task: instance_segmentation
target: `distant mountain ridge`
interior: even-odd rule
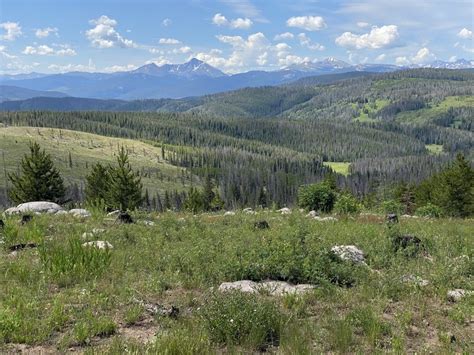
[[[355,72],[370,72],[377,73],[388,72],[410,68],[384,64],[361,64],[353,65],[331,57],[323,60],[295,65],[273,71],[252,71],[230,75],[196,58],[181,64],[167,64],[159,66],[153,63],[148,64],[134,70],[110,73],[71,72],[67,73],[50,75],[37,73],[0,76],[0,84],[21,88],[48,92],[52,91],[62,93],[66,96],[71,96],[85,98],[126,100],[172,98],[177,99],[186,97],[212,94],[249,87],[273,86],[290,83],[302,78],[319,75]],[[455,69],[474,68],[474,61],[461,59],[454,62],[447,62],[437,61],[423,67]],[[14,99],[6,96],[5,100]]]

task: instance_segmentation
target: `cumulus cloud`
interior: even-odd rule
[[[73,56],[77,55],[76,51],[67,45],[57,45],[62,49],[55,49],[47,45],[40,45],[38,46],[26,46],[22,53],[28,55],[51,56]]]
[[[285,57],[279,58],[278,63],[280,66],[284,66],[299,65],[307,63],[310,63],[311,61],[309,57],[302,57],[295,55],[286,55]]]
[[[167,27],[168,27],[172,24],[172,20],[168,18],[165,18],[162,22],[162,26]]]
[[[370,24],[366,22],[364,22],[360,21],[362,22],[357,22],[357,26],[361,28],[365,28],[369,26]]]
[[[58,28],[54,27],[55,28],[47,27],[46,28],[40,29],[36,29],[35,34],[36,37],[39,38],[45,38],[52,34],[58,34]]]
[[[0,39],[3,40],[8,41],[12,41],[22,35],[21,26],[16,22],[3,22],[5,23],[0,23],[0,28],[4,30],[5,32],[4,34],[0,36]]]
[[[115,65],[107,67],[104,68],[104,72],[112,73],[117,72],[121,72],[134,70],[138,68],[137,66],[132,64],[127,64],[129,65]]]
[[[297,35],[300,42],[301,46],[305,47],[311,50],[316,50],[321,51],[325,49],[326,48],[322,45],[321,44],[312,42],[312,41],[305,33],[301,33]]]
[[[386,58],[386,54],[381,54],[375,58],[375,61],[378,62],[383,62]]]
[[[293,34],[289,32],[284,32],[286,33],[282,33],[275,36],[274,39],[276,41],[285,40],[289,40],[294,38],[294,36]]]
[[[158,58],[155,58],[144,63],[147,64],[153,64],[151,63],[158,65],[156,66],[161,66],[167,64],[171,64],[171,63],[167,58],[163,56],[159,56]]]
[[[253,24],[253,22],[248,18],[239,18],[231,20],[229,20],[223,15],[219,13],[216,13],[212,19],[212,23],[218,26],[224,26],[229,27],[235,29],[249,29]]]
[[[466,28],[462,28],[457,35],[459,37],[465,39],[474,39],[473,31],[470,30]]]
[[[286,23],[288,27],[294,27],[304,29],[308,31],[317,31],[327,27],[327,26],[323,18],[319,16],[299,16],[297,17],[292,17],[288,19]]]
[[[90,20],[89,23],[94,26],[94,27],[86,31],[86,36],[89,40],[93,46],[100,48],[109,48],[116,47],[129,48],[133,48],[137,45],[131,40],[127,39],[123,37],[116,31],[117,21],[112,19],[105,15],[103,15],[96,19]]]
[[[405,56],[401,56],[397,57],[395,61],[397,65],[401,65],[403,66],[407,65],[416,64],[418,65],[427,63],[437,58],[436,57],[427,47],[422,47],[424,48],[419,49],[416,54],[410,57]]]
[[[56,72],[62,72],[60,73],[75,71],[92,72],[96,70],[96,66],[95,65],[90,58],[87,65],[81,64],[72,64],[62,65],[52,64],[48,66],[48,70],[49,69]]]
[[[359,35],[349,32],[344,32],[341,36],[337,37],[335,42],[340,46],[350,48],[361,49],[365,48],[372,49],[377,49],[387,47],[397,40],[399,36],[398,29],[397,25],[389,25],[380,27],[374,26],[369,33]]]
[[[410,63],[409,59],[405,56],[400,56],[396,58],[395,63],[400,66],[407,65],[411,64]]]
[[[159,44],[174,45],[175,45],[182,43],[178,40],[173,38],[160,38],[159,40]]]

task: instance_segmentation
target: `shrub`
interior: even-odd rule
[[[239,292],[228,292],[224,294],[213,294],[201,310],[201,318],[211,340],[216,343],[230,345],[243,345],[259,350],[263,350],[272,345],[278,344],[284,322],[284,318],[277,306],[273,303],[269,301],[263,300],[256,295],[246,294]]]
[[[443,210],[439,206],[429,203],[424,206],[419,207],[415,212],[416,215],[422,217],[438,218],[442,216],[443,214]]]
[[[403,210],[403,207],[398,201],[394,200],[387,200],[382,202],[382,212],[384,212],[386,214],[390,214],[392,213],[397,214],[401,214]]]
[[[334,208],[336,213],[344,215],[354,214],[358,214],[360,211],[361,207],[359,202],[352,194],[348,193],[344,193],[344,194],[339,195],[336,201]]]
[[[300,207],[310,210],[320,211],[328,213],[333,209],[336,198],[336,194],[333,188],[326,182],[322,182],[322,183],[307,185],[300,187],[298,193],[298,202]]]

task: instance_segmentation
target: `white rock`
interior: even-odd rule
[[[279,210],[276,211],[279,212],[283,215],[286,215],[291,214],[291,209],[290,209],[286,207],[283,208]]]
[[[365,257],[363,251],[357,248],[356,246],[352,245],[343,245],[339,246],[335,246],[331,248],[331,251],[341,259],[346,261],[350,261],[356,264],[365,264]]]
[[[315,210],[314,210],[310,211],[306,216],[307,217],[314,218],[319,215],[318,214]]]
[[[94,236],[94,234],[92,234],[94,233],[84,232],[81,237],[81,238],[85,240],[88,239],[93,238]]]
[[[55,213],[57,214],[54,215],[64,215],[68,214],[68,211],[62,210],[61,210]]]
[[[411,215],[405,214],[401,216],[402,218],[413,219],[417,219],[420,217],[413,215]]]
[[[233,211],[226,211],[224,214],[224,216],[234,216],[237,214]]]
[[[118,216],[120,214],[120,210],[116,210],[114,211],[113,211],[107,214],[107,216]]]
[[[239,281],[222,283],[219,287],[218,290],[222,292],[231,291],[240,291],[246,293],[265,293],[269,294],[273,296],[281,296],[285,294],[301,294],[313,290],[315,286],[307,284],[292,285],[286,282],[280,281],[265,281],[257,283],[253,281],[247,280],[243,280]]]
[[[100,249],[113,249],[113,245],[106,241],[90,241],[92,242],[87,242],[81,245],[84,247],[94,247]]]
[[[427,286],[429,283],[429,281],[421,278],[421,277],[413,275],[405,275],[403,276],[402,277],[402,281],[407,283],[411,283],[418,286],[423,287]]]
[[[147,226],[153,226],[156,224],[152,221],[146,220],[142,220],[144,221],[141,221],[141,223]]]
[[[447,293],[447,299],[452,302],[457,302],[461,300],[463,298],[473,293],[473,291],[469,291],[462,289],[455,289],[453,290],[449,290]]]
[[[63,211],[63,208],[59,205],[55,203],[51,202],[41,201],[36,201],[30,202],[20,204],[16,207],[7,209],[4,214],[14,214],[29,213],[27,212],[34,213],[48,213],[53,214],[59,211]]]
[[[93,234],[100,234],[105,232],[105,229],[94,228],[92,231]]]
[[[328,216],[329,217],[324,217],[316,216],[315,215],[314,220],[325,222],[334,222],[338,221],[338,219],[334,217]]]
[[[75,217],[81,217],[86,218],[91,217],[91,213],[85,209],[71,209],[69,212],[69,214],[71,214]]]

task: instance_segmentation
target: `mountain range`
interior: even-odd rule
[[[36,97],[66,97],[71,96],[92,99],[104,99],[127,100],[171,98],[175,99],[193,96],[200,96],[249,87],[272,86],[290,83],[302,78],[319,75],[355,72],[367,72],[377,73],[388,72],[410,68],[384,64],[363,64],[353,65],[334,58],[327,58],[323,60],[295,65],[273,71],[252,71],[230,75],[200,60],[194,58],[184,64],[166,64],[161,66],[151,63],[134,70],[121,72],[109,73],[72,72],[57,74],[46,74],[36,73],[13,75],[0,75],[0,101],[28,99]],[[461,69],[474,68],[474,61],[461,59],[454,62],[447,62],[437,61],[423,67],[451,69]]]

